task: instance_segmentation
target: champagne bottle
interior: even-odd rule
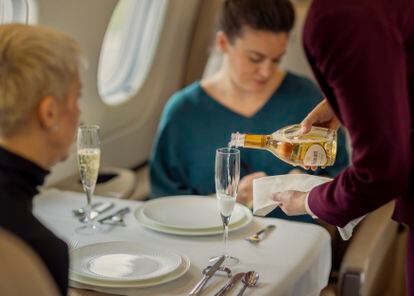
[[[294,166],[330,166],[334,164],[336,156],[337,146],[337,137],[336,130],[318,127],[313,127],[309,133],[305,134],[300,134],[300,124],[288,126],[278,130],[272,134],[268,135],[232,133],[229,147],[239,147],[268,150],[281,160]]]

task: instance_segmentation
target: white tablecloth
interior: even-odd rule
[[[269,218],[261,218],[255,217],[250,225],[242,229],[229,233],[229,253],[239,258],[241,263],[236,266],[232,267],[233,274],[253,270],[257,271],[260,276],[257,286],[246,290],[245,295],[290,295],[294,296],[309,295],[319,295],[321,289],[327,285],[331,264],[331,254],[330,237],[327,231],[320,226]],[[76,240],[80,246],[94,242],[127,240],[134,241],[142,241],[169,248],[174,251],[188,256],[191,262],[191,267],[185,275],[169,283],[147,288],[119,289],[93,287],[71,282],[70,286],[123,295],[186,295],[201,278],[201,271],[208,263],[208,259],[223,252],[223,243],[221,235],[201,237],[189,237],[170,235],[152,231],[140,225],[133,215],[134,209],[142,203],[138,201],[111,199],[116,205],[116,209],[126,206],[131,207],[132,212],[125,217],[126,227],[117,226],[105,233],[86,235],[77,234],[74,229],[81,224],[72,216],[72,209],[81,207],[87,202],[84,194],[54,190],[48,190],[39,195],[34,202],[34,213],[42,222],[65,241]],[[258,244],[252,244],[242,239],[269,224],[276,224],[276,228],[267,238]],[[223,276],[214,276],[207,284],[203,291],[203,295],[213,295],[224,285],[228,278]],[[236,295],[242,285],[240,281],[229,295]],[[94,197],[93,201],[103,201],[109,199],[104,197]]]

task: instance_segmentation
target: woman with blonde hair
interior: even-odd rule
[[[32,215],[32,198],[38,193],[37,186],[41,185],[52,166],[67,157],[78,124],[79,112],[78,99],[81,87],[79,77],[80,53],[77,42],[64,34],[45,27],[14,24],[0,26],[0,204],[0,226],[12,232],[26,242],[42,259],[55,281],[62,295],[66,295],[68,282],[68,253],[66,244],[58,238]]]

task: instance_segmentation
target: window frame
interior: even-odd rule
[[[118,105],[127,101],[137,94],[143,85],[148,75],[152,65],[159,42],[165,18],[169,0],[120,0],[115,8],[112,16],[109,22],[102,45],[99,60],[97,77],[98,87],[98,92],[103,102],[108,105]],[[106,48],[113,38],[114,35],[111,36],[110,28],[116,20],[115,14],[125,7],[121,7],[122,4],[127,5],[132,5],[127,14],[128,21],[124,23],[125,30],[122,31],[116,60],[112,66],[112,69],[103,64],[108,62]],[[109,70],[112,73],[104,73]]]

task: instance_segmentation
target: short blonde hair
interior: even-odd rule
[[[63,101],[72,85],[79,74],[79,66],[81,61],[80,50],[77,42],[65,34],[46,27],[17,24],[0,25],[0,135],[8,135],[23,124],[32,111],[45,96],[52,96],[56,99]]]

